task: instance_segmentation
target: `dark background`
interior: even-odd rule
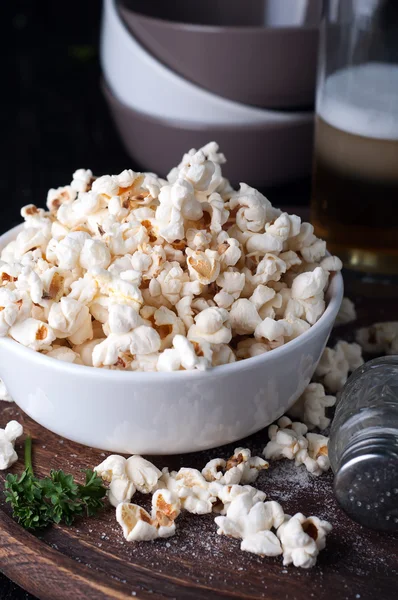
[[[0,233],[20,222],[20,210],[23,205],[31,203],[44,207],[48,188],[69,184],[73,171],[82,167],[91,169],[96,174],[117,173],[126,168],[139,168],[125,153],[115,131],[99,87],[100,71],[98,52],[102,1],[96,0],[2,0],[0,7],[0,16],[4,31],[5,49],[2,55],[2,81],[0,98],[2,118],[2,137]],[[310,179],[276,189],[263,190],[275,204],[306,204],[309,200]],[[32,597],[0,575],[0,600],[20,600]]]

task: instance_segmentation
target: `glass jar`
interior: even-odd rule
[[[366,363],[352,374],[342,392],[336,411],[331,430],[329,444],[329,455],[335,478],[334,483],[336,496],[345,511],[354,519],[369,527],[387,530],[398,530],[398,356],[389,356],[372,360]]]
[[[398,181],[398,0],[325,0],[321,26],[316,101],[316,122],[311,220],[315,227],[315,234],[327,241],[328,248],[342,259],[345,266],[357,271],[387,274],[398,274],[398,213],[397,209]]]

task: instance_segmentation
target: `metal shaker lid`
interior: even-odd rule
[[[377,443],[368,445],[366,452],[351,454],[342,464],[335,476],[334,486],[336,497],[343,508],[351,518],[365,526],[380,530],[393,531],[398,531],[398,456],[396,452],[382,444]]]

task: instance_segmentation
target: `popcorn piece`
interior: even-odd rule
[[[307,433],[306,437],[308,441],[308,449],[304,450],[296,456],[296,464],[303,463],[311,474],[318,476],[330,469],[330,461],[328,457],[328,443],[329,439],[323,435],[311,433]]]
[[[343,266],[342,261],[336,256],[328,256],[321,261],[320,266],[326,271],[333,272],[337,272],[342,270]]]
[[[240,335],[249,334],[253,334],[256,329],[261,323],[261,319],[254,304],[248,299],[241,298],[234,302],[231,307],[229,317],[232,328],[236,334]]]
[[[82,248],[80,255],[80,265],[87,270],[98,268],[107,268],[111,261],[111,255],[107,245],[99,240],[86,239]]]
[[[16,439],[23,435],[23,427],[17,421],[13,420],[8,423],[4,429],[0,429],[0,470],[6,470],[19,459],[14,448]]]
[[[266,497],[265,493],[249,485],[240,485],[236,484],[230,485],[225,485],[216,480],[209,483],[209,490],[211,495],[218,499],[213,505],[213,512],[216,512],[222,515],[225,515],[232,501],[241,494],[249,494],[254,505],[255,503],[264,501]]]
[[[336,344],[335,349],[325,348],[315,372],[315,376],[318,378],[328,391],[335,393],[342,389],[347,380],[349,372],[354,370],[360,366],[364,362],[362,357],[361,348],[358,344],[351,344],[341,341]]]
[[[175,519],[179,516],[181,508],[181,504],[177,495],[169,490],[161,489],[154,492],[152,499],[152,519],[160,530],[161,527],[163,535],[159,535],[159,537],[167,537],[169,536],[164,534],[167,533],[167,528],[170,532],[169,535],[173,535],[175,531]]]
[[[368,327],[359,329],[356,333],[356,340],[361,345],[365,352],[374,353],[374,354],[383,353],[390,355],[397,354],[398,352],[398,321],[376,323]]]
[[[297,567],[310,568],[314,566],[319,552],[325,548],[326,544],[326,535],[330,532],[332,528],[331,524],[316,517],[312,517],[306,518],[302,513],[298,513],[292,517],[286,516],[285,522],[278,527],[277,535],[281,542],[283,553],[283,564],[286,566],[292,563]]]
[[[243,539],[240,546],[241,550],[259,555],[263,557],[266,556],[277,556],[282,554],[282,547],[276,535],[270,531],[266,530],[264,531],[260,531],[254,534],[248,536]]]
[[[112,334],[124,334],[129,332],[141,325],[145,323],[138,313],[132,306],[125,304],[112,304],[109,308],[109,329]]]
[[[169,243],[185,238],[184,219],[188,219],[194,221],[201,219],[203,212],[200,202],[195,199],[193,187],[189,181],[179,178],[173,184],[163,186],[158,196],[159,205],[156,211],[156,219],[159,224],[159,233]]]
[[[9,330],[9,335],[15,340],[25,346],[37,351],[47,349],[56,338],[56,334],[49,325],[39,320],[31,318],[28,318],[20,322],[15,323]]]
[[[168,473],[168,469],[164,470],[162,476],[159,481],[159,489],[165,488],[175,493],[180,500],[182,508],[193,514],[206,514],[211,512],[213,504],[216,499],[210,492],[208,483],[203,476],[198,470],[190,468],[182,468],[177,472]]]
[[[133,541],[150,541],[160,537],[168,537],[169,534],[173,535],[174,531],[171,532],[168,527],[168,534],[160,536],[160,532],[153,523],[151,517],[147,511],[137,505],[128,503],[119,503],[116,509],[116,516],[117,522],[121,525],[125,539],[130,542]]]
[[[254,502],[250,494],[246,493],[237,496],[230,504],[227,511],[226,516],[219,516],[214,519],[218,527],[217,533],[240,539],[244,539],[259,532],[279,527],[284,522],[284,513],[282,508],[276,501],[260,502]]]
[[[69,348],[65,346],[59,346],[46,353],[46,355],[52,358],[65,362],[79,364],[83,364],[83,363],[78,353]]]
[[[201,284],[206,285],[215,282],[220,272],[220,255],[215,251],[207,249],[204,252],[200,251],[194,251],[189,248],[186,249],[187,259],[187,264],[189,272],[192,278],[198,280]]]
[[[75,199],[76,195],[76,189],[71,186],[66,186],[55,189],[51,188],[48,192],[47,197],[47,208],[52,212],[56,212],[61,205],[65,203],[70,203]]]
[[[288,411],[290,416],[303,422],[310,430],[316,427],[322,430],[327,428],[330,423],[331,419],[327,417],[325,413],[326,409],[334,406],[336,402],[336,397],[326,395],[323,385],[319,383],[310,383],[296,402]]]
[[[137,455],[134,455],[127,459],[125,470],[128,477],[138,491],[145,494],[151,493],[155,489],[162,472],[151,463],[142,457]]]
[[[259,457],[251,457],[251,453],[249,449],[240,448],[236,448],[233,455],[227,460],[220,459],[214,459],[207,463],[203,469],[202,474],[208,482],[217,481],[225,485],[253,483],[257,478],[260,470],[268,469],[268,463]]]
[[[232,194],[229,204],[231,210],[238,209],[236,215],[236,222],[242,232],[249,231],[256,233],[264,230],[265,223],[273,220],[277,215],[277,211],[273,208],[271,204],[261,193],[247,185],[242,183],[239,191]]]
[[[349,323],[356,320],[357,317],[354,303],[348,297],[344,297],[341,304],[338,314],[335,321],[335,325],[341,325]]]
[[[79,169],[73,173],[73,178],[70,187],[77,192],[87,192],[93,182],[93,175],[91,170]]]
[[[279,459],[283,458],[294,459],[298,452],[304,449],[308,448],[308,440],[304,437],[308,430],[305,424],[298,422],[293,422],[287,417],[283,417],[277,421],[277,425],[271,425],[268,430],[270,440],[262,452],[266,459]]]
[[[213,344],[228,344],[232,337],[231,329],[229,323],[229,317],[228,312],[224,309],[210,307],[204,310],[195,317],[195,324],[190,327],[187,336],[190,341],[199,341],[203,340]]]
[[[52,303],[48,316],[48,322],[54,333],[56,338],[68,338],[72,343],[77,345],[93,338],[91,316],[88,307],[77,301],[71,298],[62,297],[59,303]]]
[[[108,497],[109,501],[113,506],[117,507],[119,504],[129,502],[134,494],[136,490],[134,483],[129,478],[126,472],[126,465],[127,461],[124,457],[117,455],[110,455],[99,465],[94,469],[99,476],[106,482],[110,484],[108,492]]]
[[[8,334],[9,330],[17,320],[21,320],[26,312],[30,313],[31,307],[31,302],[26,302],[24,298],[20,292],[4,288],[0,288],[0,336],[4,336]]]

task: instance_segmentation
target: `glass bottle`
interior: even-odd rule
[[[335,478],[334,482],[336,497],[346,512],[355,520],[367,526],[377,529],[398,530],[398,356],[390,356],[370,360],[352,374],[342,392],[333,422],[329,442],[329,455]]]
[[[398,189],[398,0],[325,0],[320,33],[316,103],[316,122],[311,220],[315,227],[315,234],[327,241],[329,250],[340,257],[346,267],[357,271],[398,275],[398,212],[396,208]]]

